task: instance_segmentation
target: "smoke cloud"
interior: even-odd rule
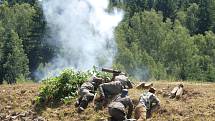
[[[107,11],[109,0],[47,0],[41,1],[45,17],[47,21],[48,25],[51,29],[51,39],[48,43],[53,44],[59,48],[59,50],[56,57],[44,68],[35,74],[41,79],[54,74],[58,74],[59,71],[68,68],[73,68],[79,70],[85,70],[90,69],[94,66],[102,66],[111,67],[116,51],[117,51],[113,33],[115,28],[123,18],[123,12],[116,9],[114,9],[111,13]]]

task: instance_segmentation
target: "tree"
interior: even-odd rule
[[[205,33],[205,36],[201,35],[197,35],[192,38],[194,38],[194,42],[198,49],[197,54],[195,57],[196,59],[192,61],[196,63],[193,64],[195,68],[194,68],[192,73],[190,73],[189,78],[192,79],[205,80],[210,81],[214,81],[215,79],[214,74],[211,73],[214,73],[215,63],[215,36],[213,32],[210,31]]]
[[[209,30],[210,23],[209,14],[208,8],[209,4],[209,2],[207,2],[211,0],[200,0],[199,7],[199,14],[198,29],[198,33],[199,33],[203,34],[204,32]]]
[[[157,0],[156,6],[156,10],[158,11],[162,11],[163,12],[164,20],[164,21],[168,18],[170,18],[174,20],[175,19],[178,7],[177,5],[177,1],[173,0]]]
[[[150,11],[146,11],[139,13],[136,14],[131,18],[124,22],[120,24],[116,31],[116,36],[118,47],[118,54],[116,58],[116,61],[117,65],[122,65],[125,70],[134,76],[139,78],[142,79],[146,79],[153,78],[160,79],[165,75],[165,71],[161,63],[159,63],[162,57],[160,52],[162,44],[166,37],[165,34],[167,34],[168,29],[171,28],[171,27],[164,23],[163,19],[161,14],[157,14],[154,10]]]
[[[16,80],[19,78],[28,78],[29,72],[28,64],[29,62],[27,57],[25,53],[23,48],[22,41],[23,40],[19,39],[18,34],[12,30],[7,34],[7,37],[4,44],[4,50],[3,48],[4,54],[3,68],[4,72],[4,80],[6,80],[9,84],[16,83]]]
[[[195,46],[192,38],[191,38],[187,29],[181,25],[179,21],[175,21],[172,32],[169,35],[170,38],[168,39],[167,40],[165,45],[163,49],[164,59],[165,66],[168,70],[168,74],[170,74],[177,78],[177,79],[181,79],[185,80],[186,79],[185,68],[189,62],[190,62],[192,57],[196,51],[196,46]]]
[[[25,51],[29,59],[29,64],[30,72],[33,72],[37,69],[39,65],[47,62],[52,58],[53,54],[53,49],[45,40],[45,39],[48,34],[48,29],[47,24],[44,17],[43,12],[39,3],[35,3],[34,7],[35,11],[35,14],[33,14],[32,19],[32,26],[29,31],[29,35],[24,42],[25,42],[24,45]],[[33,77],[33,73],[31,75],[32,79]]]
[[[189,29],[191,35],[195,34],[196,32],[197,34],[198,28],[196,27],[198,22],[199,7],[196,3],[192,3],[194,4],[191,4],[189,8],[187,8],[186,25],[187,29]]]
[[[2,64],[3,60],[3,53],[4,55],[3,50],[4,40],[3,42],[4,38],[4,29],[2,25],[2,23],[0,20],[0,84],[4,83],[3,82],[3,62]]]
[[[210,28],[209,29],[214,32],[215,32],[215,1],[214,0],[210,0],[208,10],[209,14]]]

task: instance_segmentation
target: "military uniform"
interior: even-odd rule
[[[88,105],[89,102],[93,100],[94,96],[94,94],[95,90],[102,81],[99,80],[102,80],[98,78],[94,78],[93,80],[86,82],[82,84],[79,90],[79,93],[80,97],[76,103],[76,106],[79,106],[79,112],[83,111]]]
[[[183,92],[183,84],[179,84],[175,87],[174,87],[170,94],[170,98],[174,98],[178,99],[182,96]]]
[[[129,88],[133,88],[133,84],[132,86],[130,79],[129,81],[128,77],[123,74],[119,75],[115,77],[115,81],[120,81],[121,82],[123,86],[126,86],[123,88],[131,89]]]
[[[108,111],[111,117],[111,121],[124,121],[126,119],[132,118],[131,117],[133,109],[133,105],[132,101],[129,96],[125,95],[124,96],[122,91],[122,94],[116,97],[116,99],[114,99],[112,103],[108,106]],[[126,110],[128,107],[128,112],[126,117]]]
[[[153,112],[158,109],[159,105],[160,107],[160,102],[158,98],[152,93],[151,92],[147,92],[145,93],[140,96],[139,103],[135,109],[135,119],[137,119],[137,121],[143,121],[150,117],[152,112]]]

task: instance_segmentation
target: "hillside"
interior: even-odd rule
[[[82,121],[86,120],[93,121],[102,121],[108,116],[105,108],[103,111],[95,112],[90,104],[89,108],[81,114],[77,114],[73,103],[66,104],[57,106],[47,107],[43,109],[39,112],[34,111],[32,104],[33,99],[38,93],[39,88],[41,84],[19,84],[17,85],[4,85],[0,86],[0,120],[5,121],[33,121],[31,120],[40,121],[44,120],[55,121],[61,120],[68,121]],[[161,101],[161,109],[156,113],[155,113],[150,121],[182,121],[180,120],[187,121],[211,121],[215,120],[215,83],[191,83],[185,82],[185,92],[183,96],[180,100],[169,99],[167,95],[170,91],[176,84],[176,82],[169,82],[163,81],[165,82],[154,82],[154,86],[156,87],[158,96]],[[139,96],[143,90],[131,89],[129,93],[133,100],[136,106]]]

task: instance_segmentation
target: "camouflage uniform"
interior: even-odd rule
[[[94,79],[90,81],[86,82],[82,84],[79,91],[80,97],[76,103],[76,106],[79,106],[79,111],[83,111],[88,105],[89,102],[93,100],[94,96],[95,89],[96,89],[101,82],[102,81],[98,81],[99,79],[100,78],[95,78],[97,79]]]
[[[121,82],[119,81],[112,81],[114,82],[104,83],[99,86],[99,90],[101,97],[106,98],[108,98],[108,96],[114,96],[122,92],[123,86]]]
[[[130,80],[128,79],[129,78],[122,74],[120,75],[119,75],[115,77],[115,81],[120,81],[124,87],[125,88],[129,89],[132,88],[133,88],[133,87]]]
[[[160,105],[160,101],[159,100],[154,94],[150,92],[147,92],[145,93],[140,96],[139,103],[135,109],[135,119],[137,119],[137,121],[143,121],[150,117],[152,112],[153,112],[158,109]]]
[[[132,118],[131,117],[133,109],[133,105],[132,101],[129,96],[125,96],[119,95],[120,96],[116,96],[118,97],[114,100],[113,101],[108,107],[108,111],[111,117],[111,121],[124,121],[126,119]],[[128,106],[128,110],[127,117],[126,116],[126,109]]]

